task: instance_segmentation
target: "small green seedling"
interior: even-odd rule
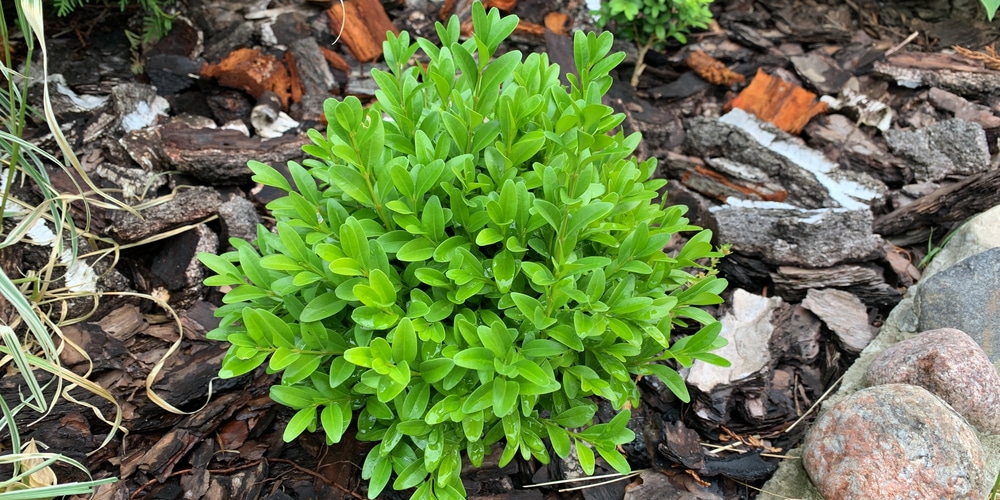
[[[613,23],[624,38],[634,41],[639,49],[638,58],[631,79],[631,85],[636,88],[640,76],[645,67],[644,60],[647,53],[650,49],[663,50],[671,38],[683,44],[687,43],[686,35],[694,28],[706,29],[713,16],[708,7],[712,0],[604,0],[598,13],[598,28],[604,28]],[[984,2],[1000,0],[983,0]]]
[[[493,446],[502,443],[501,467],[518,456],[548,463],[550,449],[562,458],[574,451],[586,473],[593,473],[597,454],[620,472],[630,467],[615,447],[633,440],[626,403],[638,404],[637,377],[655,375],[685,402],[690,398],[682,377],[663,361],[689,367],[695,358],[724,366],[728,362],[710,352],[724,345],[718,322],[698,306],[717,304],[727,283],[715,274],[710,232],[688,224],[684,207],[657,202],[664,180],[654,178],[656,159],[639,162],[633,154],[641,136],[625,136],[619,126],[625,118],[601,102],[612,83],[609,73],[624,57],[610,53],[613,36],[575,33],[575,70],[567,89],[545,54],[497,53],[519,21],[472,5],[473,37],[461,41],[458,17],[436,27],[440,42],[390,35],[384,46],[388,71],[372,70],[378,102],[366,109],[356,97],[326,101],[327,134],[311,131],[304,164],[288,163],[293,183],[268,166],[250,161],[255,180],[288,193],[268,205],[277,223],[272,232],[260,226],[255,244],[233,239],[234,252],[199,257],[215,274],[205,284],[231,287],[217,312],[222,322],[208,337],[232,343],[219,374],[235,378],[266,364],[268,372],[282,375],[270,393],[273,400],[296,410],[283,433],[286,441],[321,427],[329,443],[339,442],[352,420],[357,423],[357,439],[375,443],[361,469],[373,499],[389,484],[417,499],[464,499],[461,475],[463,457],[478,467]],[[598,397],[622,411],[608,422],[593,424]],[[692,234],[676,256],[662,250],[678,231]],[[673,328],[704,324],[695,334],[670,342]],[[412,63],[419,50],[427,64]]]

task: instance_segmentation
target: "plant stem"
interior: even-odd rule
[[[639,52],[636,64],[634,68],[630,83],[633,88],[637,88],[640,76],[646,66],[644,62],[645,55],[653,46],[655,39],[650,39],[647,43],[639,47]]]

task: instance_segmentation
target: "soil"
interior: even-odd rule
[[[129,289],[147,293],[169,290],[186,330],[182,339],[164,311],[151,301],[107,296],[86,323],[66,328],[66,336],[83,346],[95,362],[90,377],[119,397],[128,434],[117,433],[106,446],[98,448],[111,429],[88,408],[63,400],[42,417],[24,411],[18,421],[23,440],[32,437],[86,465],[95,478],[117,476],[120,481],[99,491],[98,498],[174,499],[179,498],[365,498],[360,469],[370,445],[346,436],[340,444],[327,445],[320,434],[307,434],[292,443],[283,443],[282,432],[293,412],[272,403],[266,394],[274,378],[262,372],[232,380],[215,379],[225,346],[204,339],[204,333],[218,324],[211,311],[220,303],[219,293],[184,280],[193,252],[207,236],[192,231],[124,251],[113,267]],[[647,54],[647,67],[636,89],[628,85],[636,49],[624,41],[617,45],[628,53],[607,101],[626,114],[625,128],[645,133],[639,156],[660,158],[673,201],[690,204],[696,224],[713,200],[696,192],[670,159],[694,155],[685,145],[685,127],[694,117],[719,115],[760,69],[821,95],[815,81],[796,72],[791,56],[820,52],[835,58],[854,50],[859,58],[883,59],[887,50],[919,53],[946,50],[955,44],[978,52],[1000,37],[976,0],[928,2],[718,0],[711,6],[716,20],[709,30],[690,35],[690,44]],[[633,424],[642,439],[625,449],[634,469],[654,469],[654,474],[575,492],[558,492],[556,487],[524,488],[562,476],[560,467],[518,460],[501,469],[494,454],[480,470],[469,469],[463,474],[471,499],[643,498],[755,498],[781,452],[798,444],[809,421],[786,433],[796,418],[761,421],[737,414],[725,415],[725,425],[706,421],[652,378],[641,381],[644,406],[635,410]],[[208,117],[219,125],[232,117],[247,122],[256,98],[206,77],[171,91],[171,79],[157,72],[169,51],[163,44],[133,48],[122,32],[140,30],[137,13],[87,5],[68,18],[49,18],[50,72],[64,74],[69,87],[81,95],[108,95],[117,83],[156,81],[174,116],[186,114]],[[858,63],[851,72],[868,85],[869,94],[895,111],[895,126],[913,127],[951,115],[928,104],[927,88],[912,90],[870,75],[871,66]],[[799,135],[813,148],[884,181],[892,193],[885,205],[874,208],[878,217],[916,198],[901,193],[912,177],[904,162],[848,154],[807,128]],[[824,354],[794,373],[806,373],[793,405],[800,414],[818,400],[854,358],[840,349],[825,328],[819,347]],[[244,178],[225,177],[211,184],[191,174],[170,173],[168,182],[151,194],[165,194],[179,186],[214,185],[219,193],[179,205],[185,217],[203,203],[210,208],[234,194],[254,201],[260,214],[269,194]],[[431,22],[438,17],[441,4],[415,0],[384,3],[395,27],[433,38]],[[893,240],[905,261],[917,263],[957,221],[923,225]],[[543,26],[546,12],[565,12],[579,29],[591,22],[580,2],[521,0],[512,13]],[[91,145],[82,139],[100,116],[82,112],[62,117],[75,128],[78,146],[135,166],[135,156],[114,139]],[[692,72],[684,60],[697,47],[746,80],[714,86]],[[226,3],[202,0],[181,8],[197,30],[229,36],[215,27],[233,13]],[[331,47],[348,62],[350,72],[332,68],[333,77],[347,90],[371,65],[356,62],[313,17],[302,30],[312,30],[322,47]],[[766,294],[775,284],[749,271],[764,265],[751,256],[737,256],[727,269],[733,282],[756,293]],[[751,453],[694,465],[682,457],[684,442],[727,446],[739,442]],[[245,156],[237,145],[228,154],[240,164],[263,153],[275,155],[273,165],[300,146],[290,134],[269,144],[257,141]],[[548,51],[555,62],[569,61],[565,42],[528,34],[515,38],[510,46],[525,50]],[[152,388],[180,411],[172,414],[150,400],[144,389],[145,377],[176,342],[179,348],[171,354]],[[17,374],[0,377],[0,390],[10,404],[17,404]],[[867,303],[868,320],[876,327],[893,303]],[[321,124],[307,109],[286,107],[302,124],[298,131]],[[995,93],[967,97],[993,115],[1000,100]],[[113,213],[97,211],[94,230],[103,226],[126,227]],[[72,395],[110,415],[114,407],[77,389]],[[55,466],[60,482],[86,479],[76,468]],[[30,249],[0,259],[13,265],[32,262]],[[177,149],[197,149],[194,137],[174,134]],[[229,53],[217,40],[204,39],[205,48],[219,51],[212,63]],[[885,142],[876,128],[859,128],[885,152]],[[152,223],[142,223],[124,240],[143,240]],[[236,229],[201,219],[216,234],[237,234]],[[51,147],[45,128],[32,129],[28,137]],[[993,154],[1000,128],[986,129]],[[905,292],[906,280],[894,276],[890,286]],[[260,0],[260,8],[282,8],[285,3]],[[63,359],[67,366],[82,371],[82,360]],[[130,69],[145,63],[147,74],[134,75]],[[178,34],[170,43],[194,43]],[[407,498],[389,490],[381,498]],[[961,180],[961,176],[941,180],[941,186]],[[880,264],[892,275],[888,256]],[[900,45],[914,31],[918,37]],[[56,185],[69,180],[55,175]],[[103,186],[116,185],[105,176]]]

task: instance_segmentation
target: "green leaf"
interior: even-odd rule
[[[251,372],[266,361],[269,353],[267,352],[261,352],[247,359],[241,359],[237,357],[227,355],[223,360],[219,373],[220,378],[233,378]]]
[[[425,238],[420,237],[411,240],[404,244],[399,250],[396,255],[398,259],[404,262],[419,262],[428,260],[433,256],[437,246]]]
[[[561,343],[570,349],[581,353],[584,349],[584,346],[577,332],[571,327],[567,325],[558,325],[545,331],[549,337]]]
[[[522,293],[516,292],[512,292],[510,296],[518,310],[526,317],[531,318],[534,316],[535,310],[541,308],[541,303],[536,299]]]
[[[307,303],[300,315],[300,321],[307,322],[320,321],[336,314],[343,310],[347,304],[344,300],[340,299],[335,292],[328,292],[318,296]]]
[[[508,415],[513,412],[517,404],[520,387],[518,382],[499,377],[494,380],[493,387],[493,408],[494,414],[498,417],[503,417]]]
[[[485,326],[481,326],[477,328],[477,332],[478,338],[484,346],[488,348],[497,357],[501,357],[505,355],[511,347],[513,339],[505,324],[499,320],[494,320],[489,327]]]
[[[399,319],[399,315],[393,311],[367,306],[356,307],[352,312],[351,318],[357,325],[365,329],[372,330],[386,330],[394,326]]]
[[[346,276],[360,276],[364,275],[364,271],[359,262],[352,258],[346,257],[338,258],[330,262],[329,267],[330,271],[337,275]]]
[[[306,379],[316,371],[323,360],[323,356],[312,354],[301,354],[297,362],[285,368],[282,377],[282,383],[291,385]]]
[[[475,441],[470,441],[467,446],[467,454],[472,465],[479,468],[482,464],[487,450],[487,447],[482,439]]]
[[[564,344],[552,340],[544,339],[535,339],[524,344],[521,351],[524,355],[533,357],[546,358],[558,356],[563,354],[569,350]]]
[[[431,430],[431,426],[421,420],[400,421],[397,425],[400,432],[405,435],[410,436],[424,436]]]
[[[721,332],[721,323],[717,321],[713,322],[705,326],[693,335],[682,338],[673,344],[670,349],[671,353],[676,356],[691,355],[708,351],[719,336]]]
[[[503,250],[494,257],[492,263],[492,268],[496,284],[500,293],[506,293],[510,290],[517,272],[518,268],[512,253],[507,250]]]
[[[409,318],[403,318],[392,331],[392,345],[393,360],[398,361],[404,361],[411,363],[416,359],[418,348],[417,336],[412,322]]]
[[[336,404],[332,404],[325,407],[320,415],[321,423],[329,441],[333,443],[339,443],[350,422],[351,412],[349,407],[343,407]]]
[[[411,420],[422,420],[424,416],[430,396],[430,386],[425,383],[416,383],[411,387],[403,401],[403,407],[399,412],[401,418]]]
[[[279,347],[272,355],[269,362],[269,369],[275,372],[280,371],[299,360],[300,354],[293,351],[285,347]]]
[[[308,407],[300,410],[290,419],[283,433],[283,440],[286,442],[291,442],[301,434],[308,428],[315,425],[316,421],[316,407]]]
[[[630,466],[625,458],[613,447],[595,446],[595,448],[603,459],[604,458],[611,467],[621,474],[629,474],[631,470]]]
[[[403,490],[414,487],[424,481],[428,474],[425,468],[423,461],[414,461],[400,472],[397,478],[393,483],[394,490]]]
[[[534,262],[526,261],[522,263],[521,267],[523,274],[531,280],[535,284],[541,286],[547,286],[557,283],[554,276],[549,268],[543,265]]]
[[[235,279],[235,283],[243,283],[243,273],[238,270],[235,265],[228,260],[214,254],[201,251],[198,255],[199,260],[207,267],[219,275]]]
[[[581,467],[586,474],[593,475],[595,468],[595,457],[592,449],[586,444],[579,440],[575,440],[575,447]]]
[[[690,402],[690,396],[686,385],[682,377],[673,369],[665,365],[654,363],[643,366],[643,371],[647,371],[652,374],[656,375],[681,401],[686,403]]]
[[[1000,0],[981,0],[981,2],[986,9],[987,17],[991,23],[997,11],[1000,6]]]
[[[535,385],[543,387],[550,386],[554,381],[544,370],[532,361],[526,360],[515,363],[518,376]]]
[[[287,193],[293,191],[287,179],[280,173],[276,169],[258,161],[252,160],[248,160],[247,165],[254,174],[251,180],[269,186],[274,187]]]
[[[318,394],[315,390],[303,387],[279,385],[275,385],[270,388],[270,398],[278,403],[292,408],[299,409],[311,406],[315,404],[315,400]]]
[[[343,358],[354,365],[355,365],[365,368],[371,368],[373,359],[370,347],[356,347],[346,350],[343,355]]]
[[[419,370],[423,379],[430,383],[436,383],[443,379],[451,370],[455,365],[454,361],[448,358],[437,358],[428,360],[421,362]]]
[[[437,468],[436,475],[436,483],[439,500],[465,500],[464,488],[459,492],[448,483],[454,482],[461,484],[460,476],[462,465],[461,455],[458,452],[446,453]],[[450,492],[448,497],[442,497],[442,487]]]
[[[458,366],[478,371],[492,371],[494,368],[494,361],[495,355],[490,349],[483,347],[473,347],[462,350],[454,356],[454,363]]]
[[[248,333],[251,337],[260,336],[265,339],[269,339],[268,344],[280,347],[293,348],[295,342],[294,335],[289,325],[269,311],[261,309],[249,308],[244,308],[242,317]]]
[[[564,428],[554,425],[546,425],[545,427],[553,449],[559,457],[566,459],[568,457],[571,451],[571,441],[568,433]]]
[[[588,404],[575,406],[552,416],[551,420],[561,425],[566,428],[575,428],[589,425],[592,421],[597,409],[596,405]]]
[[[463,236],[452,236],[444,241],[434,250],[433,257],[436,262],[449,262],[455,254],[460,249],[468,250],[471,246],[467,238]]]
[[[263,289],[252,285],[241,285],[227,292],[223,299],[224,303],[229,304],[243,302],[250,302],[261,298],[268,297],[269,293]]]
[[[426,470],[435,470],[443,457],[445,441],[444,434],[444,429],[440,426],[436,426],[428,435],[426,445],[424,449],[424,465]]]
[[[364,229],[355,217],[349,217],[340,228],[340,241],[345,255],[359,263],[362,269],[366,268],[370,252],[367,238]]]
[[[462,420],[463,431],[467,440],[479,440],[482,436],[485,422],[484,419],[483,412],[479,411],[467,416],[467,417]]]
[[[369,282],[372,289],[378,297],[380,306],[385,307],[389,307],[396,303],[396,290],[394,284],[386,274],[381,269],[373,269],[369,275]]]
[[[484,410],[492,405],[493,401],[493,386],[495,381],[491,380],[481,385],[470,394],[466,398],[461,408],[464,413],[469,414]]]
[[[717,355],[710,353],[699,353],[691,355],[695,359],[701,360],[709,364],[722,367],[730,367],[731,365],[730,361]]]
[[[356,365],[351,362],[344,356],[340,356],[334,358],[331,362],[329,372],[329,385],[332,389],[338,387],[353,375]]]
[[[303,270],[302,264],[298,261],[282,254],[276,254],[263,256],[260,261],[261,267],[268,270],[285,271],[298,271]]]
[[[476,244],[480,246],[487,246],[501,241],[504,237],[502,233],[493,227],[486,227],[479,232],[476,238]]]
[[[553,230],[559,231],[562,225],[563,215],[559,208],[550,202],[540,198],[536,198],[533,203],[534,211],[543,217]]]
[[[392,464],[388,457],[382,457],[379,453],[379,447],[377,446],[368,453],[362,472],[362,478],[369,479],[368,492],[368,498],[373,500],[376,499],[388,483],[392,472]]]

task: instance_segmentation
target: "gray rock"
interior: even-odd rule
[[[948,237],[948,241],[923,272],[924,280],[941,270],[945,269],[966,258],[991,248],[1000,247],[1000,205],[978,215],[959,227]]]
[[[728,340],[728,344],[714,353],[730,361],[731,367],[721,367],[696,360],[691,367],[687,376],[687,383],[706,393],[710,393],[716,386],[733,384],[735,382],[759,375],[771,365],[772,354],[769,347],[775,328],[771,321],[773,313],[783,303],[779,297],[767,298],[752,294],[738,288],[733,294],[731,311],[725,314],[720,320],[722,328],[719,336]]]
[[[730,203],[710,210],[708,225],[714,230],[718,241],[732,244],[733,251],[746,255],[758,256],[770,264],[799,266],[808,268],[829,267],[846,261],[864,261],[876,256],[883,244],[882,238],[872,233],[872,214],[867,208],[852,210],[840,208],[814,209],[803,209],[780,203],[766,202],[746,202],[730,199]]]
[[[804,307],[816,314],[833,332],[841,346],[847,351],[853,353],[859,353],[871,342],[876,332],[869,326],[867,308],[858,297],[846,291],[833,289],[808,289],[806,299],[801,303]]]
[[[897,383],[916,385],[924,388],[941,398],[981,431],[1000,434],[1000,376],[987,356],[975,341],[960,330],[945,328],[923,332],[916,336],[893,345],[880,353],[869,367],[866,376],[869,385]]]
[[[238,238],[248,241],[254,241],[256,237],[257,225],[262,221],[252,202],[239,196],[233,196],[219,206],[218,213],[221,221],[223,241],[228,242],[229,238]]]
[[[887,142],[893,153],[911,160],[914,177],[919,181],[933,181],[940,180],[950,175],[971,175],[989,170],[990,156],[985,132],[979,124],[959,119],[947,120],[915,131],[890,130],[885,133]]]
[[[993,248],[967,258],[950,267],[923,280],[915,293],[914,302],[914,311],[918,320],[918,329],[922,331],[943,328],[955,328],[964,331],[981,346],[993,363],[1000,361],[1000,343],[997,338],[1000,327],[1000,248]]]
[[[915,287],[911,287],[909,292],[889,314],[879,334],[859,356],[857,360],[845,373],[836,392],[829,397],[823,406],[830,408],[866,387],[866,373],[871,363],[879,353],[892,345],[915,335],[918,331],[918,320],[914,307],[914,296],[925,283],[918,283]],[[774,476],[761,489],[774,494],[767,498],[796,498],[806,500],[824,500],[807,474],[801,460],[782,460]],[[1000,434],[979,433],[979,438],[986,457],[988,480],[992,482],[1000,470]],[[787,454],[802,456],[802,446],[789,450]],[[1000,367],[995,361],[994,366]]]
[[[984,452],[975,432],[962,417],[940,399],[921,387],[903,384],[886,384],[858,391],[824,412],[807,435],[803,448],[803,465],[819,491],[827,500],[914,499],[984,499],[988,494],[994,478],[987,477]]]

